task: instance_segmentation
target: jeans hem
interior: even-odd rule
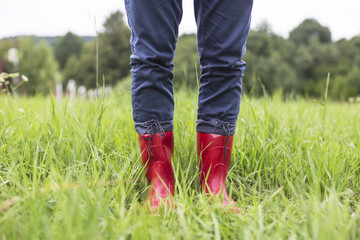
[[[135,129],[138,134],[143,134],[148,130],[149,126],[148,122],[135,122]],[[168,132],[173,131],[173,120],[169,120],[171,121],[157,121],[161,126],[164,131],[164,132]],[[158,129],[156,129],[155,128],[154,133],[158,133],[162,132]]]
[[[222,135],[226,136],[233,135],[235,134],[236,124],[231,123],[219,120],[220,119],[214,119],[209,121],[201,120],[201,119],[197,121],[196,126],[196,131],[199,132],[214,134]]]

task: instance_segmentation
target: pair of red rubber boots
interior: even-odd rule
[[[173,131],[170,132],[156,133],[150,136],[150,134],[139,135],[139,141],[142,154],[142,161],[146,168],[146,176],[150,185],[146,200],[149,206],[150,211],[157,211],[165,201],[168,205],[172,205],[172,200],[174,193],[174,175],[171,162],[172,160],[174,146]],[[241,212],[242,208],[236,206],[236,202],[230,199],[226,190],[225,183],[226,177],[231,161],[231,153],[233,141],[233,136],[226,136],[215,134],[197,132],[197,149],[199,161],[200,179],[200,185],[202,190],[211,197],[220,200],[222,205],[229,208],[233,212]]]

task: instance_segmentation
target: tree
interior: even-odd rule
[[[62,69],[64,68],[67,60],[73,55],[79,56],[83,43],[82,39],[78,36],[77,35],[72,33],[73,32],[68,32],[67,34],[57,39],[54,50],[55,52],[55,57],[59,64],[61,70]]]
[[[293,41],[297,44],[308,44],[310,40],[312,37],[316,37],[319,41],[321,43],[330,43],[331,41],[331,33],[328,27],[322,26],[317,20],[313,19],[309,18],[311,19],[306,19],[298,26],[291,31],[289,35],[289,39]]]
[[[298,79],[294,68],[293,67],[295,47],[293,43],[271,32],[270,27],[266,22],[258,27],[258,30],[251,31],[247,43],[247,51],[244,57],[247,67],[244,74],[243,89],[245,92],[259,96],[263,94],[265,89],[268,94],[272,94],[277,90],[281,89],[284,94],[298,91]]]
[[[181,36],[180,36],[178,40],[174,62],[174,71],[173,69],[174,77],[174,85],[178,86],[197,87],[198,78],[200,74],[199,57],[197,49],[196,34],[186,34]]]
[[[83,85],[89,88],[96,88],[96,47],[95,42],[91,42],[93,43],[88,43],[84,44],[83,48],[79,57],[72,55],[68,60],[64,69],[63,74],[64,79],[66,79],[65,84],[66,84],[68,80],[72,79],[76,80],[78,85]]]
[[[19,69],[20,73],[27,76],[30,82],[21,88],[29,94],[33,95],[36,94],[44,94],[48,93],[50,89],[54,87],[55,82],[54,80],[55,74],[58,68],[57,62],[55,60],[53,52],[51,48],[47,45],[45,41],[41,41],[39,44],[35,44],[33,37],[24,37],[19,39]]]
[[[99,69],[100,77],[104,75],[107,83],[113,85],[117,82],[121,80],[125,77],[130,74],[130,68],[129,61],[131,53],[130,42],[130,30],[125,23],[123,19],[123,15],[120,11],[116,11],[109,16],[106,20],[103,26],[104,26],[105,31],[99,34]]]
[[[129,59],[131,54],[130,41],[130,31],[123,19],[123,15],[119,10],[109,16],[104,24],[104,32],[99,33],[97,38],[98,44],[98,52],[99,54],[98,59],[99,67],[98,71],[99,77],[99,84],[102,84],[102,76],[104,76],[107,85],[114,85],[129,75],[130,71]],[[88,43],[84,45],[79,57],[74,56],[70,57],[63,71],[65,80],[74,79],[80,85],[84,85],[89,88],[93,88],[96,87],[96,77],[97,73],[96,68],[97,57],[96,52],[96,38],[92,43]]]
[[[359,95],[360,93],[360,68],[359,68],[355,66],[345,75],[337,75],[331,79],[331,84],[329,89],[330,91],[330,96],[336,99],[342,100],[346,100],[350,97],[355,97]]]
[[[248,38],[246,47],[248,52],[249,51],[258,56],[269,56],[271,50],[273,46],[271,45],[273,44],[272,37],[275,35],[271,32],[271,28],[268,23],[264,22],[258,26],[256,30],[251,30]]]
[[[274,51],[268,56],[262,56],[258,57],[250,52],[246,53],[246,61],[248,64],[249,68],[245,70],[244,83],[243,82],[244,91],[254,95],[259,96],[263,94],[263,89],[267,93],[271,95],[277,90],[281,90],[285,93],[293,92],[297,92],[298,86],[298,80],[296,74],[294,70],[282,57],[279,53]]]

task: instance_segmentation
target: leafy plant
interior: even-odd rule
[[[4,73],[0,73],[0,80],[1,92],[4,93],[13,94],[15,90],[25,82],[28,82],[28,78],[24,75],[20,75],[19,73],[10,73],[2,72]]]

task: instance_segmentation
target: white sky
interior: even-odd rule
[[[119,9],[124,13],[124,0],[11,0],[0,0],[0,38],[25,34],[27,35],[31,34],[43,36],[49,36],[64,35],[66,32],[71,31],[79,35],[95,35],[95,18],[98,30],[102,31],[102,25],[107,17],[113,12]],[[287,37],[289,32],[303,20],[310,17],[317,19],[321,24],[329,27],[332,33],[333,40],[337,40],[344,37],[350,38],[356,35],[360,35],[360,0],[254,0],[254,5],[252,21],[252,28],[254,28],[264,21],[267,21],[271,26],[273,31],[278,34]],[[195,32],[196,28],[193,11],[193,0],[183,0],[184,13],[180,29],[180,33],[186,33]]]

